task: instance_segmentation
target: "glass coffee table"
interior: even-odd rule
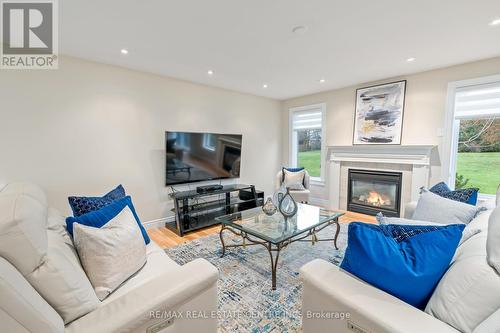
[[[221,257],[224,256],[227,248],[236,247],[242,247],[254,245],[262,245],[268,250],[271,260],[272,282],[272,289],[276,290],[276,272],[280,251],[293,242],[302,241],[311,242],[312,245],[320,241],[332,241],[337,250],[337,240],[340,230],[340,226],[338,220],[344,213],[334,212],[323,209],[319,207],[303,204],[298,204],[298,211],[296,215],[286,220],[278,210],[273,216],[268,216],[262,211],[262,207],[255,208],[215,218],[217,222],[221,223],[220,238],[222,245],[222,253]],[[333,239],[318,239],[317,233],[323,229],[333,224],[336,225],[336,232]],[[225,245],[223,234],[226,230],[242,238],[242,242],[237,244]]]

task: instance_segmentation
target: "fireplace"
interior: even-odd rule
[[[349,211],[357,212],[371,215],[375,215],[380,212],[387,216],[400,216],[401,194],[402,173],[398,172],[391,172],[364,170],[348,169],[348,202],[347,207]]]

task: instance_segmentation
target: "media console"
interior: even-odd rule
[[[207,185],[203,186],[198,186],[196,189],[197,193],[203,194],[207,194],[212,193],[219,190],[223,189],[223,185]]]
[[[209,190],[211,191],[202,192],[196,190],[174,192],[169,195],[174,201],[175,222],[166,223],[166,227],[172,230],[181,236],[188,232],[213,225],[218,224],[215,220],[215,217],[221,216],[263,205],[264,201],[264,192],[256,190],[253,185],[236,184],[232,185],[226,185]]]

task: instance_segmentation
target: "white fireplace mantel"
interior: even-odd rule
[[[419,190],[421,186],[428,186],[431,162],[431,153],[437,146],[429,145],[360,145],[356,146],[328,146],[328,161],[330,161],[330,204],[333,209],[339,209],[340,204],[341,176],[341,165],[346,162],[369,163],[378,163],[412,165],[411,200],[417,200],[419,195]]]
[[[411,164],[426,165],[430,165],[430,155],[432,151],[436,146],[428,145],[387,145],[385,146],[365,145],[363,146],[332,146],[328,147],[328,155],[330,161],[372,162],[383,163]]]

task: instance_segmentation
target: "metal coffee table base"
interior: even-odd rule
[[[320,227],[314,228],[305,233],[305,235],[298,235],[297,237],[288,239],[278,243],[274,243],[267,241],[254,239],[258,237],[250,235],[246,232],[229,226],[224,224],[223,223],[219,234],[222,245],[222,251],[221,258],[225,255],[226,248],[237,247],[243,247],[257,245],[262,245],[268,250],[271,260],[272,282],[272,290],[276,290],[276,275],[277,267],[280,251],[292,243],[299,241],[305,241],[310,242],[313,246],[316,242],[327,241],[333,241],[335,247],[338,251],[337,240],[340,230],[340,226],[337,218],[328,222]],[[242,237],[242,244],[225,245],[223,237],[223,230],[227,230],[238,236]],[[327,227],[334,224],[336,225],[336,232],[333,239],[318,239],[317,233]],[[312,237],[309,239],[305,238]]]

